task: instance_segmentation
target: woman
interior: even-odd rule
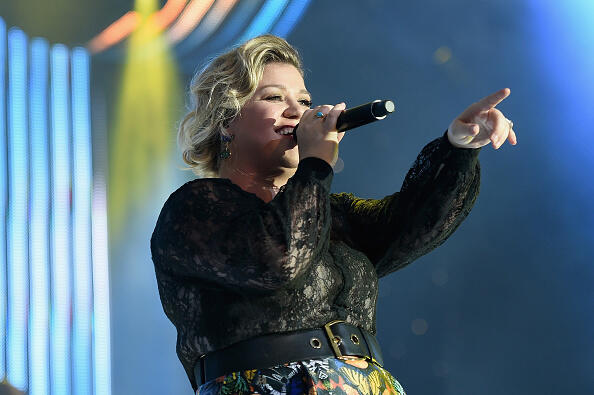
[[[491,142],[497,150],[506,139],[517,144],[511,124],[494,106],[510,94],[506,88],[475,103],[452,122],[447,132],[424,147],[405,179],[401,190],[380,200],[362,199],[346,193],[330,194],[333,170],[343,133],[336,132],[336,120],[346,104],[311,107],[311,99],[304,82],[300,59],[294,48],[281,38],[264,34],[214,59],[191,83],[193,107],[181,123],[178,136],[184,159],[201,178],[187,183],[172,194],[163,207],[150,242],[163,309],[178,331],[177,352],[193,387],[199,394],[264,393],[405,393],[396,379],[382,367],[381,352],[375,336],[375,311],[379,277],[395,271],[443,243],[468,214],[479,192],[479,148]],[[298,145],[289,133],[298,122]]]

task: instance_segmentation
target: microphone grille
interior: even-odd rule
[[[386,100],[385,103],[385,108],[386,112],[391,113],[395,111],[395,106],[394,102],[390,100]]]

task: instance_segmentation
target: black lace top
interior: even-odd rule
[[[480,181],[479,150],[452,147],[445,134],[424,147],[406,176],[401,190],[380,200],[362,199],[348,193],[330,194],[333,170],[324,160],[312,157],[301,160],[295,174],[268,204],[225,178],[203,178],[188,182],[172,194],[163,207],[151,239],[151,248],[161,300],[165,313],[177,329],[177,352],[195,391],[197,387],[193,375],[193,367],[201,354],[261,334],[319,327],[332,320],[340,319],[360,326],[375,334],[375,318],[378,278],[401,268],[443,243],[468,214],[478,194]]]

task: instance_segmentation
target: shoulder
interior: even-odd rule
[[[170,238],[172,234],[181,235],[186,229],[212,228],[217,224],[224,223],[229,216],[245,207],[246,198],[240,194],[242,190],[228,179],[212,178],[202,178],[187,182],[174,191],[166,200],[158,216],[151,238],[151,246],[161,243],[166,239]]]
[[[231,182],[230,180],[222,178],[199,178],[185,183],[172,193],[166,201],[165,206],[173,204],[190,203],[196,204],[222,201],[236,198],[242,192],[241,188]]]
[[[229,179],[215,178],[200,178],[188,182],[182,185],[169,196],[162,207],[161,212],[159,216],[158,223],[173,221],[196,219],[208,217],[216,213],[221,214],[233,211],[232,206],[240,205],[244,200],[241,188],[234,184]]]
[[[330,193],[330,199],[331,205],[333,210],[343,210],[349,208],[353,202],[358,199],[353,193],[342,192],[338,193]]]

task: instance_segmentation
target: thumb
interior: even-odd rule
[[[463,130],[465,131],[465,135],[475,136],[476,135],[479,133],[480,129],[479,125],[475,123],[463,123]]]
[[[479,125],[475,123],[468,123],[461,121],[457,118],[452,124],[450,128],[450,133],[452,137],[459,138],[464,138],[470,136],[475,136],[479,133],[480,129]]]

